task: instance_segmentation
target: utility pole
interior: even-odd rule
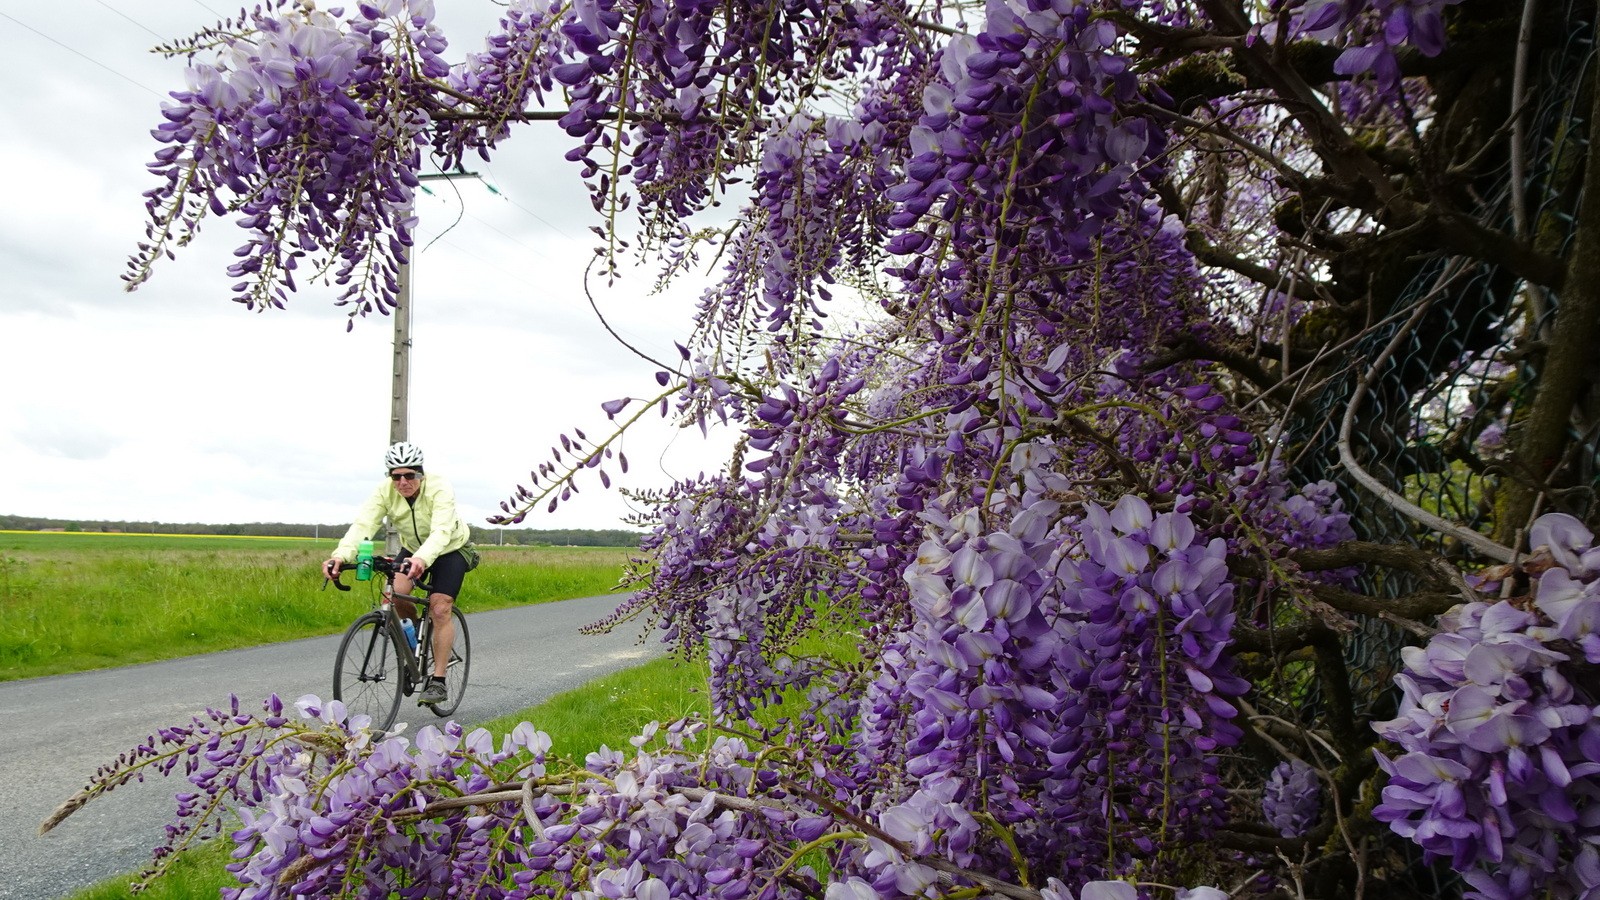
[[[393,340],[391,394],[391,416],[389,434],[389,444],[408,440],[409,378],[409,362],[411,346],[412,298],[410,252],[406,260],[399,264],[397,275],[397,305],[393,310]],[[458,169],[454,172],[422,174],[418,176],[420,181],[443,180],[459,176],[478,178],[477,174]],[[386,529],[386,550],[391,556],[400,550],[398,535],[391,522]]]
[[[411,303],[410,264],[409,258],[398,265],[396,303],[392,311],[393,322],[392,378],[391,385],[391,416],[389,434],[389,445],[406,440],[408,429],[410,332],[411,328]],[[398,533],[393,522],[386,520],[385,537],[385,554],[391,556],[398,554],[401,549]]]
[[[411,310],[410,264],[408,260],[399,264],[397,279],[397,305],[393,311],[392,399],[389,444],[407,440],[408,417],[409,365]]]

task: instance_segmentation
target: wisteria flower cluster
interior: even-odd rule
[[[1158,174],[1164,133],[1145,118],[1125,114],[1119,106],[1140,99],[1137,82],[1116,46],[1118,33],[1108,20],[1092,18],[1090,7],[1062,0],[1054,3],[992,2],[984,31],[952,39],[940,53],[937,78],[922,93],[921,114],[910,133],[903,179],[885,195],[898,206],[887,222],[900,231],[885,244],[886,252],[906,258],[893,272],[905,280],[911,293],[932,295],[945,311],[953,331],[941,344],[958,347],[967,329],[981,330],[991,306],[1049,305],[1045,284],[1029,283],[1021,273],[1046,271],[1091,257],[1101,231],[1136,208],[1147,180]]]
[[[812,768],[802,747],[774,754],[741,737],[710,736],[702,723],[650,724],[622,752],[601,747],[578,765],[553,755],[551,738],[524,721],[496,744],[486,730],[425,726],[412,741],[395,734],[375,742],[365,716],[348,716],[342,704],[307,695],[296,702],[297,719],[275,697],[267,700],[265,715],[212,711],[185,727],[164,729],[146,744],[102,771],[45,826],[46,830],[87,801],[149,771],[170,773],[181,759],[197,792],[179,796],[179,817],[157,859],[168,858],[188,840],[236,822],[227,837],[239,848],[228,868],[238,883],[222,890],[226,900],[327,896],[360,898],[462,896],[501,900],[547,897],[619,900],[823,896],[845,900],[882,896],[860,875],[826,877],[805,856],[819,850],[841,868],[889,866],[879,883],[948,887],[1000,884],[929,853],[928,841],[899,809],[878,817],[859,815],[794,780]],[[1115,900],[1142,896],[1129,881],[1087,882],[1076,893],[1058,878],[1039,891],[1013,886],[1006,891],[1020,897]],[[1204,886],[1178,895],[1203,900],[1222,894]]]
[[[868,4],[823,0],[778,4],[736,4],[650,0],[582,0],[562,9],[559,34],[564,56],[545,70],[569,101],[558,124],[581,142],[568,153],[590,185],[594,207],[607,218],[607,258],[626,245],[616,230],[617,215],[634,202],[647,245],[678,252],[690,231],[685,219],[709,206],[735,179],[737,170],[755,163],[763,175],[804,190],[804,179],[779,176],[785,141],[806,140],[807,117],[757,116],[751,111],[794,101],[799,96],[843,94],[862,76],[921,66],[927,40],[905,27],[914,16],[903,2]],[[780,204],[804,201],[799,195],[767,206],[775,226],[745,233],[758,243],[774,239],[794,248],[808,236],[781,226],[793,219]],[[774,265],[803,266],[814,277],[814,261],[769,258]],[[849,147],[838,147],[840,158],[854,155]],[[631,182],[638,190],[628,194],[624,182]]]
[[[1265,820],[1285,837],[1300,837],[1318,822],[1321,786],[1314,769],[1302,760],[1294,759],[1279,763],[1267,779],[1262,799],[1262,809]]]
[[[1389,779],[1375,816],[1434,856],[1450,860],[1474,888],[1473,897],[1585,896],[1600,889],[1600,696],[1590,667],[1600,661],[1600,555],[1590,531],[1570,515],[1555,513],[1541,517],[1530,531],[1530,542],[1549,553],[1549,568],[1539,576],[1531,604],[1480,601],[1464,605],[1440,620],[1440,633],[1425,646],[1405,652],[1405,672],[1395,677],[1403,692],[1398,717],[1373,726],[1401,752],[1377,757]]]
[[[113,788],[149,766],[165,770],[182,759],[202,793],[180,800],[180,833],[202,823],[214,830],[222,820],[203,812],[223,799],[236,806],[244,824],[230,833],[243,852],[230,868],[241,884],[224,892],[231,899],[318,895],[363,897],[442,896],[461,890],[478,897],[554,896],[556,882],[583,897],[592,885],[608,896],[650,896],[646,881],[671,884],[675,896],[742,896],[750,890],[759,843],[753,836],[788,837],[798,818],[782,804],[740,801],[773,786],[750,749],[737,739],[713,741],[702,760],[678,752],[695,727],[650,728],[634,742],[643,749],[656,736],[661,748],[630,755],[602,749],[578,769],[550,758],[551,739],[524,722],[495,747],[483,729],[468,733],[455,724],[424,728],[413,742],[397,736],[374,742],[364,717],[347,717],[342,704],[306,696],[296,704],[302,719],[285,716],[274,697],[265,716],[214,713],[190,727],[164,730],[128,757],[103,770],[75,802]],[[660,853],[680,853],[677,874],[641,874],[641,864]],[[535,840],[507,840],[527,828]],[[644,835],[653,835],[648,853],[639,854]],[[735,826],[743,818],[754,831]]]
[[[1246,689],[1227,652],[1232,596],[1221,541],[1204,541],[1183,513],[1154,514],[1144,501],[1127,495],[1110,511],[1093,504],[1076,525],[1047,500],[947,513],[941,503],[921,513],[930,534],[906,572],[914,621],[902,641],[885,654],[863,718],[860,779],[874,786],[887,828],[902,838],[940,851],[962,865],[1004,871],[1015,853],[1072,883],[1126,872],[1136,857],[1153,872],[1169,842],[1216,826],[1226,794],[1216,776],[1216,753],[1237,741],[1230,698]],[[1044,493],[1062,486],[1047,446],[1024,446],[1015,451],[1013,470]],[[977,795],[1010,837],[996,844],[970,810]],[[896,867],[872,881],[877,890],[906,889],[904,870]],[[1009,508],[1016,510],[1005,529],[985,530],[982,522]],[[905,778],[866,762],[903,756]],[[909,704],[914,714],[902,719],[895,707]]]
[[[1403,49],[1411,49],[1424,56],[1435,56],[1442,52],[1446,40],[1445,11],[1462,0],[1361,0],[1357,3],[1338,0],[1305,0],[1284,5],[1284,11],[1289,13],[1286,37],[1341,43],[1345,48],[1334,64],[1334,70],[1341,75],[1371,74],[1386,90],[1393,90],[1400,81],[1401,71],[1398,53]],[[1261,30],[1267,37],[1274,37],[1278,29],[1269,25]]]
[[[342,288],[338,302],[354,304],[353,314],[392,304],[413,223],[412,202],[429,120],[419,109],[433,93],[432,80],[447,75],[444,38],[432,25],[432,0],[385,0],[359,4],[344,18],[285,0],[276,0],[167,50],[192,56],[209,47],[207,61],[190,60],[187,90],[175,92],[154,137],[164,145],[150,167],[165,183],[145,193],[151,224],[125,278],[130,289],[147,279],[156,260],[191,240],[206,215],[232,215],[249,236],[228,273],[237,279],[234,298],[252,308],[283,305],[300,280],[328,276]]]
[[[46,833],[88,803],[121,786],[154,775],[165,777],[182,776],[196,789],[176,794],[176,821],[167,826],[168,842],[155,850],[153,864],[139,875],[142,880],[159,876],[182,849],[220,832],[228,823],[239,797],[262,798],[278,764],[297,765],[294,752],[269,739],[272,733],[293,721],[276,695],[264,703],[262,716],[243,712],[235,696],[226,709],[211,708],[185,724],[162,727],[140,744],[94,772],[87,786],[62,803],[40,826],[40,834]],[[366,740],[364,733],[349,737],[356,745]]]
[[[959,884],[975,876],[934,857],[889,814],[876,824],[796,786],[785,772],[806,772],[805,750],[771,756],[741,737],[707,737],[701,724],[649,725],[624,753],[601,747],[579,766],[551,755],[551,737],[522,722],[496,746],[486,730],[427,726],[411,741],[396,735],[374,742],[364,716],[348,717],[342,705],[307,695],[295,704],[300,717],[286,716],[277,697],[267,701],[266,716],[212,711],[189,727],[169,729],[99,774],[45,829],[88,800],[152,769],[166,773],[181,759],[198,793],[180,796],[178,824],[161,856],[168,856],[191,835],[215,833],[226,820],[216,814],[221,802],[242,821],[228,836],[240,849],[229,869],[239,882],[222,893],[229,900],[315,895],[353,897],[466,896],[520,900],[531,897],[627,898],[857,896],[858,879],[839,878],[828,884],[801,857],[808,849],[834,847],[834,858],[895,859],[903,873],[923,869],[929,883]],[[1082,896],[1119,897],[1113,884],[1090,885]],[[1058,880],[1049,896],[1071,897]]]

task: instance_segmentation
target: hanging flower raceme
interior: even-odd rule
[[[1287,21],[1287,35],[1291,38],[1307,37],[1341,45],[1345,48],[1332,66],[1339,75],[1354,76],[1370,74],[1384,91],[1394,91],[1400,79],[1399,51],[1408,47],[1427,57],[1437,56],[1443,50],[1446,40],[1445,11],[1462,0],[1304,0],[1283,5],[1290,14],[1280,21]],[[1258,33],[1264,39],[1275,39],[1279,29],[1276,21],[1261,27]]]
[[[1315,770],[1298,758],[1280,763],[1267,779],[1262,798],[1262,810],[1264,818],[1285,837],[1298,837],[1304,835],[1317,821],[1320,808],[1320,786]]]
[[[1090,503],[1080,520],[1046,497],[1066,490],[1052,447],[1034,443],[1017,448],[1010,465],[1021,494],[992,498],[989,506],[949,512],[950,494],[921,513],[929,535],[906,572],[914,621],[904,640],[885,653],[865,706],[858,780],[875,785],[876,806],[902,839],[983,871],[1005,871],[1018,851],[1032,872],[1057,874],[1069,883],[1128,872],[1138,859],[1147,868],[1173,847],[1168,841],[1205,834],[1219,824],[1225,795],[1217,774],[1217,752],[1238,742],[1231,699],[1246,689],[1226,651],[1234,619],[1223,542],[1205,540],[1183,513],[1153,514],[1145,501],[1126,495],[1111,511]],[[908,891],[904,863],[885,855],[858,859],[861,874],[880,890]],[[911,717],[892,729],[881,709],[893,697],[911,705]],[[904,759],[904,782],[874,768],[883,759]],[[966,814],[977,796],[1000,832]],[[1010,515],[1006,528],[990,530],[983,523]]]
[[[909,257],[895,272],[907,281],[913,294],[932,290],[953,320],[975,317],[1003,296],[1024,288],[1030,273],[1070,268],[1094,256],[1094,243],[1106,225],[1139,204],[1165,140],[1152,122],[1120,112],[1117,105],[1137,99],[1138,87],[1127,60],[1116,51],[1117,31],[1110,19],[1093,18],[1089,6],[1070,2],[1026,3],[989,3],[985,29],[973,36],[957,35],[942,49],[936,77],[922,93],[922,116],[910,133],[903,180],[886,194],[897,206],[887,224],[901,230],[885,245],[888,253]]]
[[[441,109],[431,135],[442,168],[460,167],[466,152],[472,149],[486,161],[500,140],[509,134],[508,122],[517,120],[529,106],[541,106],[555,91],[554,69],[569,62],[569,46],[551,26],[559,7],[543,11],[531,0],[514,0],[508,4],[496,30],[485,39],[485,50],[469,54],[464,62],[452,67],[447,78],[448,91],[436,98]]]
[[[233,214],[249,236],[232,268],[235,299],[252,308],[283,305],[299,280],[327,278],[341,287],[339,302],[353,304],[353,314],[392,304],[413,225],[412,202],[428,120],[419,108],[448,68],[439,55],[446,43],[431,23],[433,9],[430,0],[391,0],[360,4],[342,16],[277,0],[169,51],[191,53],[187,90],[174,92],[155,137],[165,145],[150,167],[165,183],[145,194],[151,223],[125,278],[130,289],[147,279],[156,260],[189,241],[205,216]]]
[[[1448,859],[1475,889],[1469,897],[1584,896],[1600,889],[1600,696],[1590,668],[1600,660],[1600,553],[1590,532],[1572,517],[1560,513],[1541,516],[1530,531],[1530,544],[1546,549],[1549,568],[1539,577],[1531,605],[1509,601],[1466,603],[1440,619],[1440,632],[1424,647],[1406,650],[1398,717],[1373,727],[1400,752],[1377,757],[1389,779],[1374,815],[1434,857]]]

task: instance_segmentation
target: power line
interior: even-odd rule
[[[459,216],[470,218],[514,244],[550,262],[554,263],[558,261],[535,246],[503,230],[496,225],[469,211],[466,206],[465,200],[459,187],[452,180],[450,184],[457,202],[455,208]],[[487,191],[498,196],[570,240],[576,240],[556,226],[546,221],[515,201],[511,200],[501,189],[483,180],[480,175],[479,179]],[[426,194],[437,198],[442,202],[448,202],[445,196],[422,186],[421,190]],[[445,237],[451,229],[446,229],[434,239],[436,241]]]
[[[530,252],[551,262],[558,262],[554,258],[521,239],[506,232],[490,222],[466,210],[465,205],[461,204],[457,209],[458,214],[472,219],[479,224],[500,235],[508,241],[520,246]],[[453,227],[441,232],[434,240],[443,239]],[[442,200],[445,198],[430,191],[424,191]]]
[[[93,57],[27,24],[4,12],[0,12],[0,16],[80,57],[85,60],[97,66],[162,99],[166,99],[166,95],[101,62]]]
[[[165,40],[169,37],[159,33],[148,27],[119,10],[106,3],[105,0],[95,0],[98,4],[154,36],[159,40]]]
[[[571,234],[561,227],[548,221],[513,198],[508,194],[492,184],[486,182],[486,187],[491,191],[526,214],[565,237],[576,242],[581,242],[579,238]],[[492,180],[498,181],[491,167],[485,166]]]
[[[195,4],[210,13],[219,21],[224,20],[222,19],[228,18],[222,14],[217,12],[199,0],[194,0]]]

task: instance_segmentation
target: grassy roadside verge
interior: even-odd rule
[[[330,540],[248,537],[0,532],[0,609],[7,626],[0,630],[0,681],[126,665],[340,632],[372,602],[372,592],[359,587],[347,594],[323,588],[317,567],[334,545]],[[620,548],[483,547],[484,564],[469,576],[461,602],[471,612],[613,592],[628,551]]]

